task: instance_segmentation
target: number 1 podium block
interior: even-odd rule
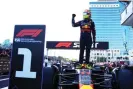
[[[16,25],[15,28],[14,33],[12,55],[10,71],[9,89],[42,89],[42,84],[43,66],[44,51],[45,33],[45,25]]]

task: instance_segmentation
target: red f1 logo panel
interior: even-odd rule
[[[29,36],[33,37],[37,37],[42,31],[41,29],[24,29],[22,30],[15,36],[20,37]]]
[[[60,42],[56,44],[56,48],[60,47],[64,47],[69,48],[71,46],[72,42]]]

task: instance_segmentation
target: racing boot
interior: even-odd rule
[[[76,69],[81,69],[82,68],[82,64],[78,64],[77,66],[76,64]]]
[[[90,64],[86,64],[86,68],[88,69],[92,69],[92,65]]]

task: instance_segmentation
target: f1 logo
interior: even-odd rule
[[[57,42],[56,48],[59,47],[64,47],[69,48],[70,47],[72,43],[70,42],[59,42],[58,44]]]
[[[33,37],[37,37],[42,31],[42,29],[25,29],[21,30],[16,36],[19,37],[29,36]]]

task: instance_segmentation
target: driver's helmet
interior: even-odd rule
[[[83,17],[84,19],[88,19],[91,18],[91,11],[87,9],[85,9],[83,13]]]

